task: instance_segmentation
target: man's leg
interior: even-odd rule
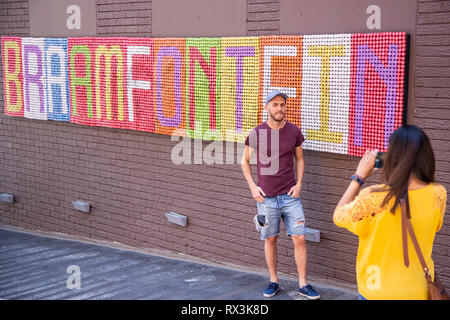
[[[311,285],[307,283],[306,278],[307,251],[306,248],[306,234],[305,219],[302,205],[300,199],[296,199],[291,197],[286,197],[284,204],[283,211],[284,220],[288,231],[288,234],[291,235],[294,246],[294,253],[299,279],[299,294],[308,298],[309,299],[319,299],[320,296]]]
[[[277,245],[278,235],[280,231],[280,227],[281,213],[277,206],[277,199],[272,197],[266,197],[263,203],[257,203],[258,211],[258,215],[264,216],[265,223],[264,226],[261,226],[260,235],[261,240],[264,240],[264,246],[265,256],[271,279],[270,282],[278,282],[277,269]]]
[[[277,241],[280,230],[280,225],[281,215],[280,211],[277,207],[277,198],[266,197],[263,203],[258,203],[258,215],[261,215],[265,217],[265,224],[260,229],[261,232],[260,237],[264,242],[264,246],[265,256],[270,274],[270,282],[262,294],[266,297],[273,297],[279,290],[277,271]]]
[[[306,277],[307,252],[306,249],[306,239],[305,235],[296,236],[294,235],[292,236],[291,236],[294,246],[294,254],[299,280],[299,284],[300,288],[306,285],[307,284]]]
[[[264,249],[265,247],[265,256],[268,267],[270,274],[270,281],[278,283],[277,268],[277,242],[278,236],[273,236],[266,239]]]

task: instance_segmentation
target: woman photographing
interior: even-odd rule
[[[383,177],[384,183],[359,190],[373,171],[378,150],[367,151],[360,161],[355,174],[352,176],[350,184],[335,209],[333,220],[336,225],[347,229],[359,237],[359,245],[356,265],[357,281],[360,299],[428,299],[428,291],[423,269],[409,238],[407,247],[411,248],[405,258],[402,243],[402,221],[401,200],[405,198],[409,207],[410,220],[431,276],[434,280],[434,264],[431,258],[435,235],[442,226],[446,207],[447,191],[442,185],[435,183],[435,158],[429,139],[421,129],[413,125],[406,125],[397,129],[390,137],[389,147],[384,160]],[[405,266],[405,259],[409,259],[409,266]]]

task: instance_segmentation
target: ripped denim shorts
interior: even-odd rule
[[[294,235],[306,235],[305,219],[301,200],[287,195],[286,193],[278,196],[265,197],[263,202],[257,202],[258,213],[254,219],[255,225],[258,231],[260,231],[260,236],[261,240],[278,235],[280,232],[280,223],[282,218],[284,222],[289,236]]]

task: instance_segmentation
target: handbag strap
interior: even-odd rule
[[[410,219],[410,211],[407,191],[405,195],[401,200],[400,198],[401,214],[402,236],[403,255],[405,267],[409,267],[408,246],[407,235],[409,231],[409,233],[421,265],[424,271],[425,276],[427,281],[431,282],[431,276],[418,242],[413,229]]]

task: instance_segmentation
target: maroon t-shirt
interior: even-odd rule
[[[287,121],[283,128],[276,130],[271,129],[266,121],[252,130],[244,143],[255,150],[257,158],[257,168],[258,184],[267,196],[274,196],[286,193],[296,184],[296,177],[294,167],[294,162],[295,148],[301,145],[304,140],[301,130],[295,125]]]

